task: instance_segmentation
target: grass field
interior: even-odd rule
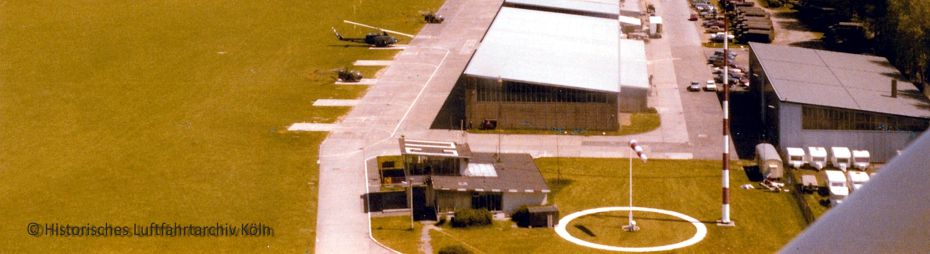
[[[732,217],[737,227],[717,227],[714,221],[720,218],[720,167],[718,161],[650,160],[646,165],[634,160],[634,205],[677,211],[703,221],[708,229],[708,235],[699,244],[675,251],[686,253],[773,253],[803,229],[803,219],[789,193],[775,193],[758,190],[744,190],[737,187],[750,181],[738,167],[731,174]],[[627,159],[595,159],[561,158],[561,184],[557,181],[558,171],[554,157],[536,160],[552,190],[549,201],[555,203],[560,209],[560,216],[591,208],[613,206],[627,206]],[[552,229],[532,229],[514,228],[508,220],[489,227],[468,229],[443,228],[443,233],[433,232],[432,246],[434,250],[450,244],[461,244],[485,253],[598,253],[598,251],[575,245],[558,237]],[[690,238],[695,229],[691,225],[658,214],[634,213],[643,229],[632,237],[620,229],[627,221],[624,213],[606,213],[582,217],[568,226],[569,232],[576,236],[593,242],[631,246],[664,245]],[[581,225],[594,234],[590,236],[574,225]]]
[[[423,25],[416,11],[439,8],[440,0],[362,1],[181,1],[104,1],[0,1],[0,134],[0,253],[171,252],[265,252],[298,253],[313,252],[316,220],[317,148],[325,133],[291,134],[283,130],[293,122],[333,122],[348,108],[314,108],[310,104],[318,98],[354,98],[364,93],[364,87],[333,85],[333,71],[358,59],[389,59],[397,51],[373,51],[336,41],[329,28],[335,25],[344,35],[362,35],[369,29],[354,29],[340,21],[347,19],[413,34]],[[218,224],[264,223],[274,229],[274,237],[84,238],[29,237],[25,229],[30,222],[80,225],[172,223],[209,225]],[[371,75],[378,69],[365,69]]]

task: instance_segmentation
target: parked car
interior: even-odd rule
[[[719,26],[709,26],[711,27],[707,27],[705,31],[707,33],[712,33],[723,32],[724,30]]]
[[[687,90],[692,91],[699,91],[701,90],[701,86],[700,86],[699,82],[694,81],[693,80],[687,88]]]
[[[704,27],[713,27],[711,26],[723,27],[725,23],[723,21],[719,20],[707,20],[702,23],[703,28]]]
[[[714,51],[714,55],[723,55],[723,49],[718,49]],[[728,53],[731,57],[735,57],[739,54],[732,50],[729,50]]]
[[[715,81],[713,80],[707,80],[706,85],[705,83],[704,90],[707,91],[717,91],[717,87]]]
[[[713,33],[710,37],[710,40],[713,42],[723,42],[724,40],[724,34],[723,32],[719,32],[714,34]],[[731,41],[735,39],[735,36],[731,34],[728,34],[727,36]]]

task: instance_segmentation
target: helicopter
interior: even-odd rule
[[[380,33],[369,33],[365,35],[365,37],[354,38],[350,38],[344,37],[332,26],[332,31],[336,34],[337,38],[342,41],[346,41],[358,43],[362,43],[372,45],[378,47],[387,47],[392,45],[398,42],[397,38],[390,35],[387,32],[383,31]]]
[[[415,36],[403,33],[372,26],[346,20],[344,20],[345,23],[379,30],[381,33],[369,33],[364,37],[351,38],[343,37],[333,26],[332,29],[339,40],[372,45],[378,47],[388,47],[398,42],[397,38],[391,35],[392,34],[400,35],[412,38]]]
[[[338,70],[337,73],[338,79],[343,82],[360,82],[363,77],[363,76],[360,71],[355,70],[351,70],[346,67],[343,68]]]
[[[423,16],[424,20],[428,23],[435,24],[441,23],[445,20],[443,16],[439,15],[432,11],[422,11],[419,13]]]

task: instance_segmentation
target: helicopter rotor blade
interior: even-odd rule
[[[411,38],[414,38],[414,35],[412,35],[395,31],[372,26],[360,23],[347,20],[344,20],[345,23],[356,25],[369,28],[376,29],[386,32]]]

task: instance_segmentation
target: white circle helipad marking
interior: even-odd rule
[[[559,222],[555,229],[556,233],[561,237],[573,243],[592,248],[611,251],[636,252],[643,252],[666,251],[686,247],[700,242],[707,235],[707,229],[705,225],[696,219],[681,213],[661,209],[641,207],[600,207],[576,212],[562,218]],[[589,242],[575,237],[568,233],[566,227],[573,220],[583,216],[598,213],[618,211],[630,211],[634,211],[658,213],[677,217],[685,220],[689,222],[695,227],[697,232],[691,238],[681,242],[667,245],[648,247],[626,247],[606,245]]]

